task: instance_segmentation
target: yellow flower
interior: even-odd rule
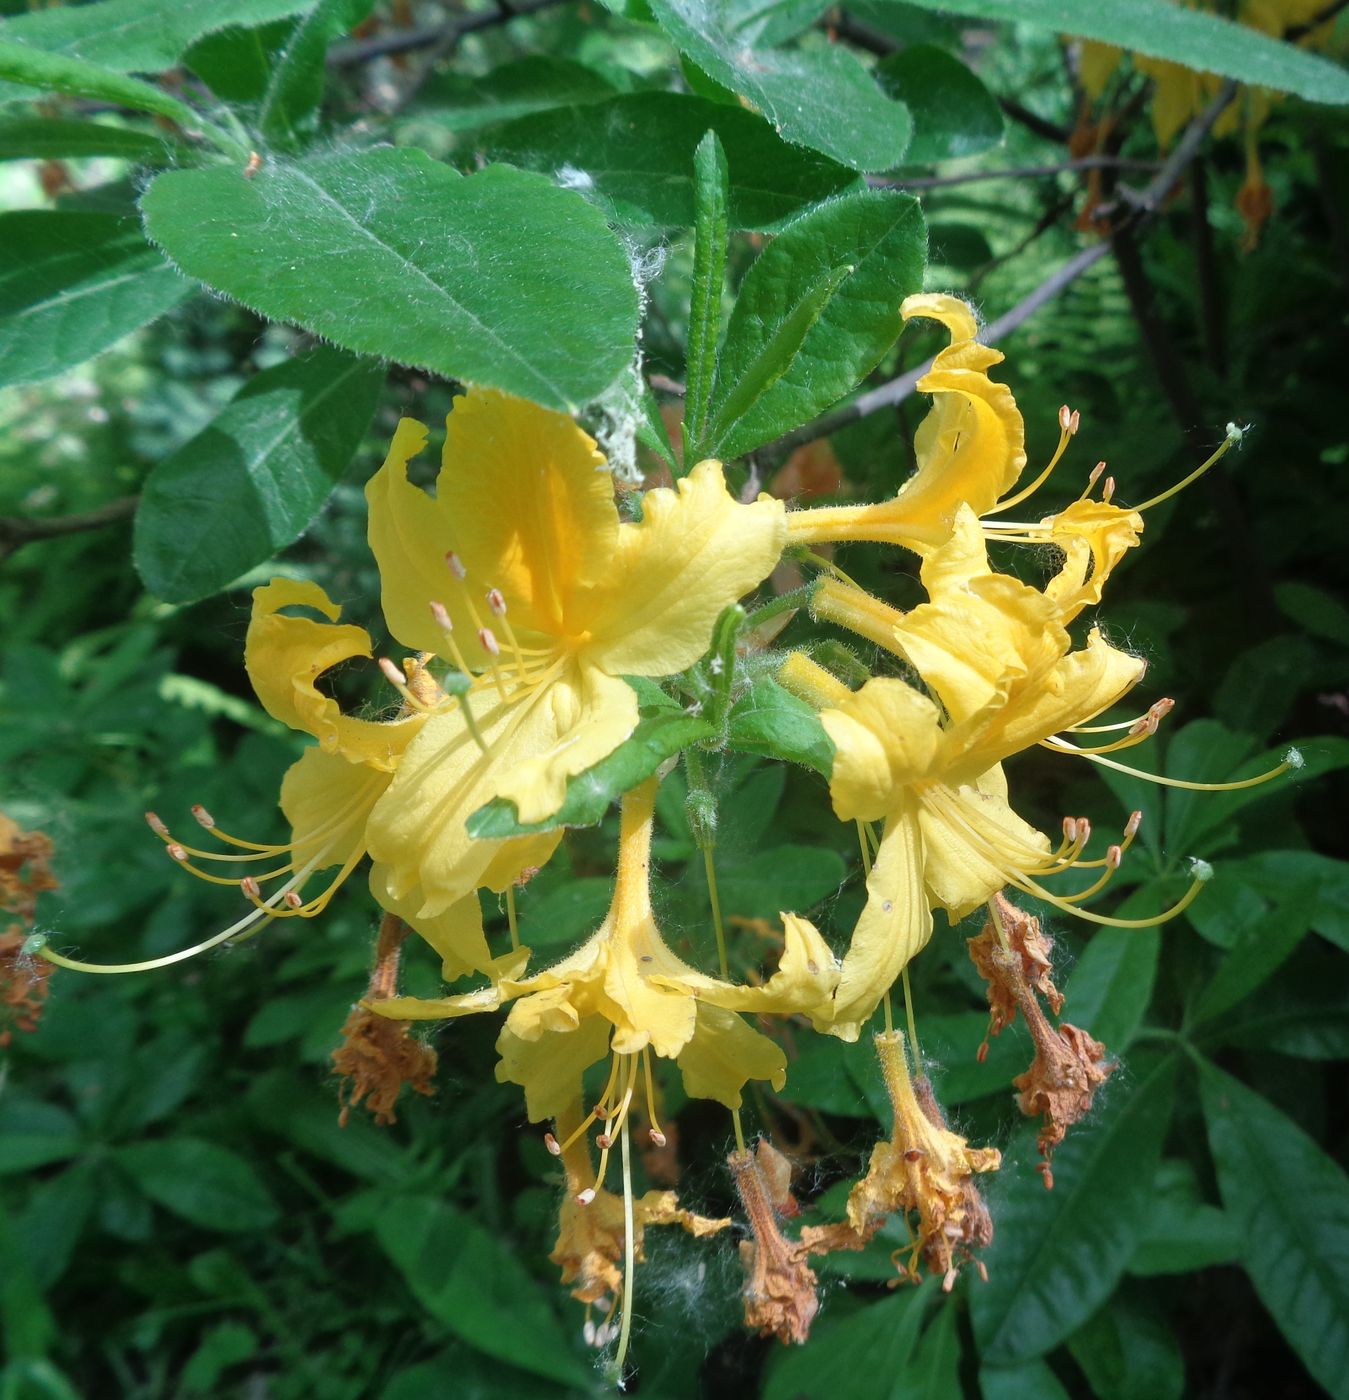
[[[1006,758],[1093,717],[1119,699],[1143,675],[1144,663],[1109,646],[1095,629],[1075,653],[1053,598],[1015,579],[990,572],[978,522],[968,507],[959,515],[950,541],[924,558],[922,577],[931,601],[903,616],[886,609],[890,648],[914,667],[941,704],[898,678],[872,678],[855,694],[836,682],[820,717],[836,749],[830,793],[840,820],[885,824],[867,881],[868,900],[851,939],[835,1003],[836,1033],[852,1039],[910,958],[924,945],[931,933],[930,902],[959,920],[1008,883],[1052,900],[1038,880],[1070,867],[1115,866],[1116,856],[1095,862],[1080,859],[1086,833],[1077,831],[1056,850],[1010,808],[1001,763]],[[800,657],[783,668],[782,680],[797,692],[828,699],[831,679]],[[867,634],[885,645],[879,625]],[[885,607],[871,600],[873,615]]]
[[[897,544],[921,551],[943,542],[959,505],[969,503],[979,515],[991,509],[1019,477],[1026,462],[1023,421],[1009,387],[989,379],[988,370],[1003,360],[1003,354],[976,341],[977,324],[971,307],[953,296],[923,293],[906,299],[900,309],[904,320],[920,317],[939,321],[948,328],[951,343],[937,354],[930,370],[917,382],[917,390],[934,395],[934,404],[915,435],[916,472],[892,499],[871,505],[821,507],[789,513],[787,520],[788,541],[795,544],[862,539]]]
[[[559,810],[570,777],[592,766],[627,738],[637,723],[637,695],[620,677],[669,675],[690,666],[706,650],[717,614],[769,574],[784,542],[783,507],[767,498],[742,506],[728,495],[719,462],[700,462],[675,490],[655,489],[641,497],[641,522],[620,521],[611,478],[593,441],[567,417],[496,392],[474,390],[457,401],[448,421],[443,462],[434,499],[408,480],[407,463],[426,442],[425,429],[407,419],[400,424],[388,460],[369,484],[370,542],[381,570],[383,610],[393,636],[415,651],[433,653],[475,678],[465,703],[430,713],[371,816],[370,851],[386,870],[384,900],[423,917],[437,916],[480,886],[501,889],[552,852],[560,833],[506,843],[469,838],[467,817],[494,797],[510,798],[522,823],[541,823]]]
[[[785,1081],[786,1060],[778,1046],[743,1021],[737,1012],[804,1013],[826,1018],[838,975],[838,963],[809,922],[784,914],[785,946],[778,971],[761,986],[737,985],[702,974],[684,963],[663,940],[651,910],[648,874],[656,781],[650,779],[624,799],[617,880],[610,910],[597,932],[577,950],[549,968],[525,978],[507,977],[476,991],[434,999],[402,997],[372,1002],[372,1009],[396,1019],[444,1019],[493,1010],[514,1002],[498,1042],[498,1078],[524,1086],[529,1117],[534,1121],[558,1117],[574,1099],[583,1071],[609,1054],[614,1056],[609,1088],[600,1103],[630,1102],[638,1086],[638,1057],[646,1052],[678,1062],[688,1096],[713,1098],[733,1109],[740,1107],[742,1086],[751,1078],[768,1080],[780,1088]]]

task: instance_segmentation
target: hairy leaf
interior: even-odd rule
[[[251,180],[229,169],[168,172],[155,180],[141,202],[148,232],[183,271],[273,319],[293,321],[347,348],[507,391],[568,412],[604,391],[630,360],[638,307],[627,258],[597,209],[540,176],[496,165],[464,178],[416,150],[382,148],[265,165]]]

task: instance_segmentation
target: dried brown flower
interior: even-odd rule
[[[784,1342],[804,1343],[818,1309],[817,1280],[807,1261],[811,1250],[805,1239],[797,1240],[784,1236],[779,1228],[774,1203],[774,1189],[782,1189],[781,1168],[786,1160],[761,1139],[756,1154],[738,1150],[727,1159],[749,1221],[753,1239],[740,1242],[740,1256],[747,1275],[743,1290],[746,1325],[765,1335],[774,1335]]]
[[[395,1104],[404,1085],[419,1094],[431,1095],[437,1066],[435,1050],[412,1037],[410,1023],[394,1021],[356,1005],[342,1027],[340,1046],[332,1053],[332,1063],[343,1082],[339,1091],[341,1126],[348,1124],[351,1107],[364,1103],[378,1125],[385,1126],[396,1121]],[[408,929],[398,917],[386,914],[381,924],[366,998],[373,1000],[396,996],[402,944]]]

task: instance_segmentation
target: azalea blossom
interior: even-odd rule
[[[830,790],[840,820],[885,824],[867,880],[867,903],[852,936],[835,1004],[836,1032],[852,1039],[911,957],[929,940],[933,906],[941,906],[957,921],[1009,884],[1052,899],[1040,881],[1063,870],[1103,865],[1083,858],[1086,823],[1054,850],[1047,838],[1019,818],[1008,804],[1002,760],[1108,708],[1142,678],[1144,663],[1112,647],[1093,629],[1084,648],[1074,651],[1056,605],[1048,594],[990,570],[977,519],[965,508],[948,543],[926,556],[921,575],[931,600],[905,615],[890,611],[888,637],[874,629],[866,633],[912,665],[938,699],[895,677],[875,677],[853,693],[802,657],[791,658],[780,675],[785,684],[821,704],[821,720],[836,748]]]
[[[638,697],[622,676],[666,676],[688,667],[706,651],[717,614],[770,574],[784,541],[783,507],[767,497],[743,506],[728,495],[719,462],[702,461],[674,489],[654,489],[641,496],[641,521],[620,520],[611,477],[592,439],[568,417],[497,392],[471,389],[450,413],[435,498],[408,481],[407,464],[426,442],[426,429],[407,419],[400,424],[388,460],[368,485],[371,546],[381,569],[383,610],[392,634],[415,653],[431,653],[474,679],[464,703],[432,708],[371,815],[367,839],[384,883],[382,903],[419,919],[440,914],[481,886],[501,890],[552,852],[561,832],[544,832],[527,844],[470,838],[464,823],[473,812],[495,797],[511,800],[523,825],[544,822],[562,806],[569,778],[600,761],[630,735],[638,719]]]

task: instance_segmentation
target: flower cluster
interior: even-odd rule
[[[775,499],[737,500],[718,461],[699,462],[673,487],[650,488],[623,513],[596,444],[569,418],[493,391],[469,390],[451,411],[434,497],[408,479],[427,431],[405,420],[367,489],[370,544],[380,569],[385,622],[409,656],[375,663],[393,696],[383,717],[344,714],[323,680],[339,664],[375,658],[371,640],[312,582],[278,579],[256,591],[244,658],[262,706],[315,741],[286,774],[279,794],[291,839],[265,844],[228,834],[199,806],[197,845],[147,814],[169,857],[192,873],[240,891],[247,910],[224,930],[182,952],[116,970],[159,967],[290,918],[314,918],[363,862],[384,917],[367,996],[348,1021],[335,1061],[345,1080],[343,1116],[357,1103],[390,1122],[401,1087],[428,1093],[436,1059],[410,1026],[502,1011],[497,1078],[518,1085],[566,1180],[554,1261],[587,1309],[586,1334],[601,1346],[616,1338],[620,1375],[631,1329],[634,1272],[648,1226],[677,1225],[694,1236],[716,1235],[731,1222],[694,1215],[669,1191],[633,1192],[633,1137],[664,1151],[660,1083],[668,1061],[686,1093],[729,1109],[737,1145],[728,1162],[751,1227],[743,1246],[747,1322],[791,1341],[805,1338],[818,1304],[809,1256],[865,1247],[891,1216],[910,1227],[899,1276],[933,1272],[949,1287],[994,1231],[975,1178],[1000,1166],[996,1148],[971,1146],[949,1124],[924,1070],[906,972],[943,910],[951,922],[987,910],[969,953],[987,983],[993,1035],[1021,1014],[1035,1041],[1035,1059],[1015,1084],[1023,1112],[1040,1118],[1043,1166],[1112,1068],[1102,1045],[1058,1016],[1048,937],[1009,893],[1102,924],[1132,927],[1174,918],[1197,894],[1205,868],[1175,906],[1151,919],[1121,919],[1084,907],[1113,877],[1139,826],[1136,812],[1104,854],[1091,854],[1089,821],[1068,817],[1056,843],[1016,814],[1003,764],[1030,747],[1120,768],[1112,753],[1148,739],[1171,704],[1157,699],[1136,719],[1099,722],[1143,677],[1144,665],[1092,626],[1079,646],[1071,629],[1139,538],[1147,508],[1118,505],[1102,463],[1072,505],[1034,520],[1009,517],[1053,472],[1080,423],[1064,408],[1054,459],[1024,487],[1025,427],[1010,389],[989,376],[1003,356],[978,342],[971,309],[949,296],[908,299],[902,315],[938,321],[950,339],[918,386],[933,402],[916,436],[917,471],[891,499],[788,509]],[[762,975],[732,978],[713,884],[719,973],[689,965],[665,939],[652,908],[652,846],[658,786],[673,759],[625,768],[612,905],[593,935],[558,961],[537,965],[517,934],[516,893],[557,850],[572,781],[632,746],[645,683],[720,715],[750,635],[736,602],[768,580],[784,554],[819,573],[806,591],[819,627],[844,629],[873,659],[862,674],[836,675],[814,642],[758,654],[755,663],[817,714],[834,816],[857,827],[865,872],[865,908],[836,950],[808,918],[781,911],[781,955]],[[778,1222],[793,1211],[789,1164],[765,1140],[747,1148],[739,1111],[750,1081],[781,1089],[790,1066],[781,1046],[745,1017],[788,1016],[849,1042],[881,1013],[875,1045],[894,1120],[837,1222],[785,1233]],[[917,555],[926,602],[905,612],[860,587],[820,551],[855,542]],[[399,958],[409,929],[434,949],[450,988],[439,998],[399,995]],[[1041,587],[994,568],[989,546],[1048,546],[1057,563]],[[484,890],[505,897],[510,946],[491,946],[479,898]],[[482,837],[469,819],[493,803],[515,813],[507,835]],[[909,1034],[895,1030],[890,990],[902,985]],[[728,744],[725,726],[697,740],[706,750]],[[87,967],[44,947],[51,962]],[[621,1192],[609,1190],[614,1149]]]

